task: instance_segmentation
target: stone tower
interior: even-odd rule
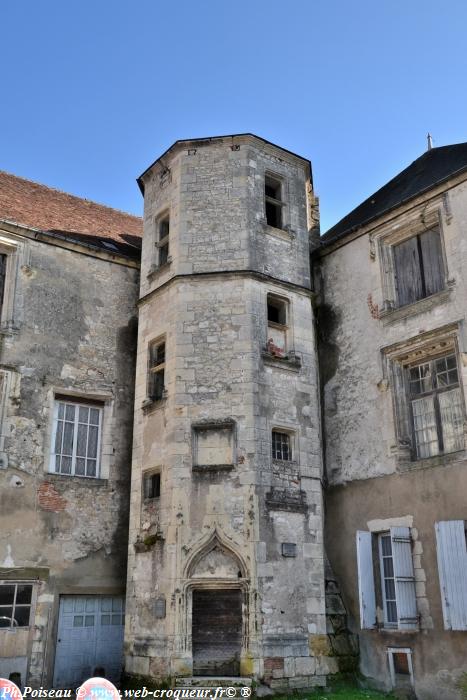
[[[323,683],[327,667],[319,655],[325,629],[319,408],[308,238],[317,218],[309,161],[255,136],[249,134],[177,142],[138,179],[144,195],[144,217],[131,504],[126,636],[126,672],[161,679],[185,676],[247,676],[265,680],[275,687],[302,687]]]

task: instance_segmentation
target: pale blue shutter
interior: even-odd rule
[[[373,628],[376,626],[376,609],[374,579],[372,549],[372,537],[370,532],[362,531],[357,531],[357,555],[358,577],[359,600],[360,612],[360,623],[362,629]]]
[[[418,626],[418,618],[415,589],[415,582],[413,566],[410,531],[408,527],[394,527],[390,529],[392,549],[398,618],[398,629],[416,629]]]
[[[465,528],[463,520],[442,521],[435,524],[437,547],[438,569],[443,610],[444,626],[446,630],[467,630],[467,558]]]

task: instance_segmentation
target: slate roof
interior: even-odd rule
[[[328,245],[342,238],[349,233],[370,222],[383,214],[467,169],[467,143],[460,143],[441,147],[437,147],[427,151],[375,193],[369,197],[330,229],[321,238],[323,244]]]
[[[63,239],[71,240],[112,253],[119,254],[132,258],[139,258],[143,226],[141,218],[46,186],[5,172],[0,170],[0,220],[6,221],[37,229]]]

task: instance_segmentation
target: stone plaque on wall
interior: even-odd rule
[[[287,557],[296,557],[296,544],[294,543],[282,543],[282,556]]]

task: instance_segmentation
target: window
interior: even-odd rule
[[[150,473],[144,475],[143,480],[144,499],[154,499],[160,497],[160,493],[161,477],[160,473]]]
[[[55,400],[54,414],[53,447],[50,471],[61,474],[91,477],[99,477],[100,448],[102,425],[102,418],[103,408],[101,404],[87,403],[64,398]]]
[[[421,233],[393,246],[393,253],[397,300],[397,305],[401,306],[409,304],[434,294],[445,288],[445,278],[439,226]]]
[[[453,520],[451,521],[443,521],[435,523],[437,550],[438,568],[444,623],[444,629],[449,630],[467,630],[467,548],[465,526],[465,520]]]
[[[413,429],[413,440],[417,458],[422,459],[440,454],[453,452],[463,449],[464,445],[463,433],[464,415],[463,402],[459,379],[456,354],[452,353],[411,366],[407,369]]]
[[[279,357],[285,356],[287,351],[288,310],[288,301],[269,293],[267,296],[267,348],[268,352]]]
[[[413,675],[412,652],[411,648],[387,648],[390,675],[391,677],[391,683],[393,687],[410,687],[414,683]]]
[[[283,215],[282,208],[285,204],[282,200],[282,184],[280,180],[267,174],[265,177],[265,203],[266,221],[268,225],[279,229],[283,228]]]
[[[148,388],[148,397],[153,401],[157,401],[162,399],[164,395],[165,383],[165,357],[166,353],[165,342],[164,340],[161,341],[156,341],[150,344],[149,349]]]
[[[157,230],[157,240],[156,245],[158,252],[157,261],[157,265],[161,267],[169,262],[169,244],[170,222],[169,214],[167,214],[157,220],[156,224]]]
[[[33,584],[11,583],[2,583],[0,586],[0,628],[6,628],[29,627],[30,621]]]
[[[290,461],[293,459],[292,452],[292,443],[291,436],[289,433],[273,430],[272,433],[272,458],[277,460]]]
[[[387,531],[373,535],[369,532],[357,531],[357,552],[358,580],[361,629],[377,627],[377,607],[383,610],[383,619],[379,622],[385,627],[396,629],[416,629],[418,625],[418,615],[417,611],[410,531],[408,527],[394,527]]]
[[[390,533],[383,533],[379,535],[379,559],[381,571],[381,582],[383,605],[384,617],[385,625],[389,626],[393,625],[397,625],[397,609],[395,587],[394,566],[393,562],[391,536]]]
[[[0,318],[4,317],[3,316],[3,309],[5,294],[5,287],[7,267],[7,260],[8,256],[3,252],[0,256]]]

